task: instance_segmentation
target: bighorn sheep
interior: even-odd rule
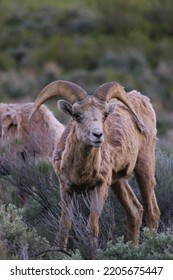
[[[68,234],[71,227],[72,219],[74,193],[87,192],[90,202],[90,212],[88,220],[87,228],[90,233],[90,241],[94,256],[98,243],[99,226],[98,224],[105,200],[108,194],[109,185],[117,196],[125,211],[127,216],[128,232],[128,239],[137,244],[142,217],[144,207],[147,226],[151,229],[157,228],[160,214],[156,199],[154,192],[155,176],[155,158],[154,153],[156,137],[156,120],[154,111],[148,98],[135,91],[126,94],[122,86],[115,82],[106,83],[96,89],[93,96],[89,96],[82,88],[72,82],[59,80],[50,84],[42,90],[35,102],[31,113],[30,118],[44,102],[54,96],[59,96],[66,100],[58,101],[58,105],[61,110],[72,117],[72,119],[64,131],[54,153],[53,161],[54,168],[59,178],[62,204],[59,234],[57,238],[60,248],[65,249],[67,246]],[[143,207],[139,202],[132,190],[128,184],[127,179],[134,170],[143,200]]]
[[[0,144],[4,146],[8,146],[8,150],[12,151],[16,154],[21,156],[25,161],[27,158],[32,159],[52,159],[52,155],[54,148],[55,144],[59,141],[61,135],[64,129],[64,127],[44,105],[40,107],[40,108],[30,123],[28,121],[28,117],[32,107],[33,107],[33,103],[17,104],[10,104],[0,103]]]

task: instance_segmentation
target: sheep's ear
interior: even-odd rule
[[[58,103],[58,108],[63,112],[68,115],[72,116],[72,105],[68,102],[64,100],[59,100]]]

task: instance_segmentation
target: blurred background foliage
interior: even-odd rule
[[[159,134],[165,132],[164,125],[172,129],[172,124],[168,121],[173,105],[173,54],[172,50],[173,38],[173,0],[167,0],[95,0],[72,0],[68,1],[56,0],[42,1],[0,0],[0,97],[2,101],[16,100],[14,99],[34,100],[40,90],[48,83],[56,79],[68,79],[77,83],[82,86],[90,93],[100,84],[108,81],[115,80],[123,84],[127,90],[136,89],[150,97],[158,114]]]

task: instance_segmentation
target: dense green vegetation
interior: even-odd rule
[[[67,0],[24,0],[0,0],[0,102],[30,101],[35,99],[41,89],[48,83],[57,79],[67,79],[79,84],[90,93],[98,86],[105,82],[115,80],[122,84],[127,90],[136,89],[150,97],[157,114],[157,124],[159,140],[156,155],[156,193],[161,213],[161,220],[158,233],[148,231],[143,223],[139,247],[134,247],[129,243],[123,243],[122,236],[126,230],[124,213],[116,200],[111,194],[105,205],[100,224],[101,225],[100,244],[98,252],[98,258],[103,259],[173,259],[173,158],[172,154],[173,146],[173,126],[172,117],[173,95],[173,54],[172,50],[173,40],[173,0],[167,0]],[[85,230],[88,210],[86,198],[79,197],[76,206],[76,213],[69,241],[69,255],[64,254],[58,250],[54,243],[54,239],[57,231],[60,211],[58,182],[50,164],[42,162],[35,166],[16,164],[7,158],[5,170],[0,165],[0,259],[89,259],[91,253],[88,244],[88,236]],[[138,196],[139,194],[135,180],[132,178],[132,185]],[[54,110],[54,105],[50,104],[50,108]],[[0,146],[0,154],[4,150]]]
[[[136,89],[150,97],[158,114],[158,130],[160,135],[164,134],[168,129],[173,127],[169,113],[173,105],[173,55],[172,51],[173,37],[172,24],[173,2],[168,0],[164,1],[158,0],[115,0],[106,1],[100,0],[93,1],[89,0],[57,1],[40,1],[0,0],[0,7],[0,97],[2,101],[6,101],[25,98],[33,100],[41,89],[48,83],[56,79],[68,79],[82,85],[90,94],[99,85],[108,81],[115,80],[124,85],[127,90]]]
[[[45,162],[41,162],[34,166],[29,164],[21,164],[21,162],[11,162],[10,157],[4,168],[0,170],[0,259],[72,259],[91,259],[91,249],[89,245],[89,234],[86,230],[86,226],[88,213],[88,201],[87,196],[78,196],[75,205],[73,225],[70,233],[68,254],[60,252],[54,241],[58,229],[60,214],[60,198],[58,181],[50,164]],[[173,157],[165,154],[159,150],[156,151],[156,194],[161,214],[160,224],[158,232],[150,232],[145,227],[145,219],[141,230],[139,246],[134,247],[130,242],[125,244],[123,236],[126,236],[126,219],[122,208],[114,195],[110,192],[109,196],[105,204],[100,221],[100,230],[98,256],[99,259],[173,259],[173,222],[172,218],[173,214]],[[138,186],[133,176],[131,180],[131,185],[141,201]]]

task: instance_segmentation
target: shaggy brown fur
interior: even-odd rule
[[[99,228],[98,223],[108,191],[110,186],[123,206],[127,216],[128,230],[128,237],[132,242],[137,243],[144,208],[147,226],[151,229],[157,228],[160,215],[154,192],[155,177],[155,158],[154,154],[156,137],[156,119],[154,111],[148,98],[135,91],[128,93],[128,98],[138,116],[142,121],[145,128],[145,132],[141,133],[134,117],[129,111],[125,105],[119,101],[114,100],[115,106],[114,112],[110,114],[103,123],[104,141],[100,147],[94,147],[86,144],[80,140],[80,136],[90,127],[91,116],[94,121],[104,106],[93,97],[86,101],[82,105],[78,105],[76,110],[73,104],[73,111],[84,112],[83,120],[80,125],[76,120],[72,120],[68,125],[63,133],[54,153],[54,168],[60,180],[62,208],[59,234],[57,238],[59,244],[64,250],[67,246],[68,233],[71,227],[72,219],[74,193],[87,192],[90,199],[90,212],[88,222],[88,229],[91,234],[91,245],[93,249],[93,255],[95,254],[98,241]],[[143,201],[143,207],[139,202],[128,184],[127,180],[131,175],[133,170],[138,181]]]
[[[44,105],[40,107],[30,123],[28,121],[29,114],[34,103],[16,104],[10,104],[0,103],[0,144],[4,146],[8,146],[8,150],[16,154],[21,155],[24,160],[28,158],[33,159],[41,159],[52,160],[52,153],[55,147],[55,143],[59,141],[61,135],[64,129],[64,127]],[[17,145],[14,144],[17,142]]]

